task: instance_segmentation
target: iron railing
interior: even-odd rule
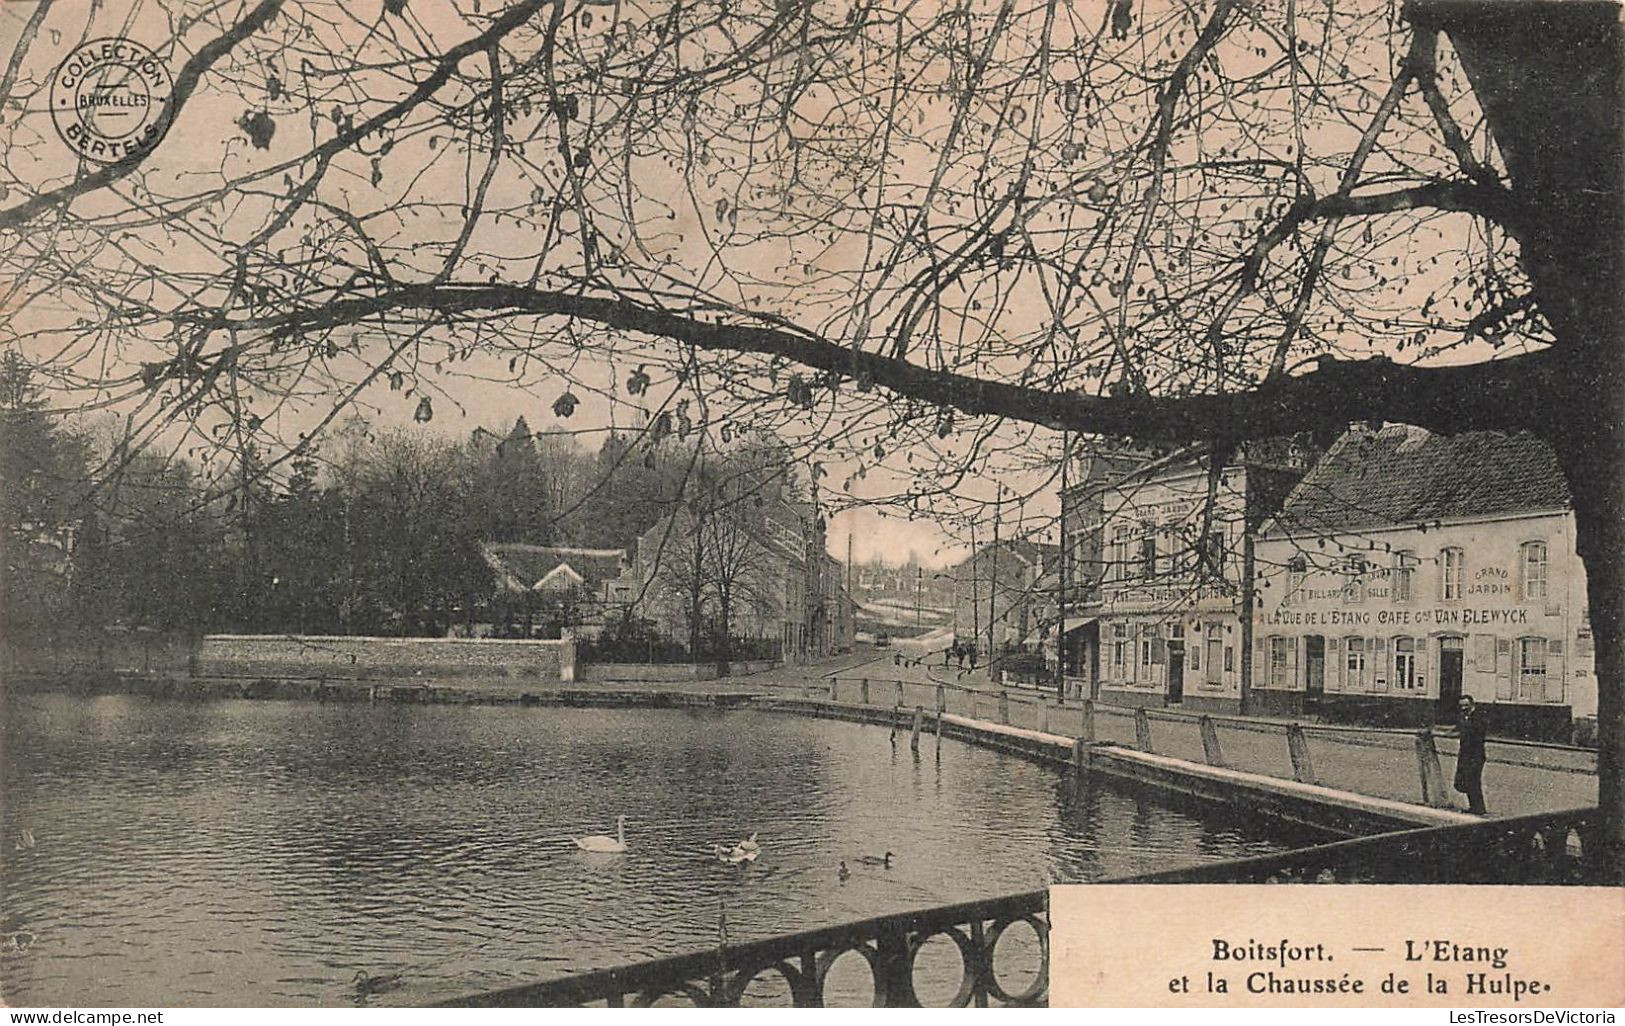
[[[1615,883],[1617,871],[1595,831],[1596,808],[1391,832],[1261,856],[1147,874],[1114,883],[1175,883],[1586,884]]]
[[[1162,709],[1125,707],[1087,700],[1058,702],[1053,695],[940,680],[924,682],[892,678],[832,675],[803,678],[785,687],[808,700],[894,710],[900,719],[918,707],[929,721],[945,713],[1092,742],[1107,743],[1174,758],[1443,809],[1458,808],[1440,760],[1456,755],[1454,739],[1431,730],[1333,725]],[[1595,775],[1595,752],[1566,746],[1490,739],[1487,762],[1536,772],[1568,798],[1559,805],[1592,800],[1580,782]]]
[[[960,958],[960,982],[948,1007],[1000,1005],[1042,1006],[1047,1003],[1049,962],[1047,890],[879,917],[858,922],[734,945],[720,945],[716,949],[506,989],[444,1002],[449,1007],[551,1007],[588,1005],[644,1007],[671,997],[702,1007],[739,1007],[752,981],[775,974],[786,983],[794,1007],[823,1007],[830,970],[841,956],[854,953],[867,963],[873,982],[874,1007],[921,1007],[915,981],[917,956],[927,943],[941,935],[951,941]],[[1001,982],[994,961],[1001,955],[1000,938],[1017,924],[1026,924],[1037,938],[1036,962],[1022,967],[1032,972],[1032,981],[1012,994]]]

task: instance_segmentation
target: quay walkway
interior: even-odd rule
[[[1440,808],[1465,808],[1463,798],[1451,789],[1457,748],[1452,737],[1428,734],[1441,774],[1425,794],[1417,744],[1422,731],[1372,727],[1334,726],[1273,717],[1202,715],[1170,709],[1144,709],[1143,725],[1150,730],[1148,747],[1135,709],[1093,703],[1091,739],[1199,764],[1209,763],[1215,741],[1222,766],[1245,773],[1309,783],[1370,797]],[[787,666],[736,680],[735,685],[773,694],[801,694],[810,679],[826,698],[830,680],[836,683],[835,699],[862,702],[866,680],[869,704],[935,711],[938,685],[942,686],[945,712],[1075,738],[1084,734],[1084,703],[1074,700],[1058,701],[1054,693],[1030,688],[1000,688],[983,678],[961,682],[937,666],[895,661],[891,652],[858,652],[818,666]],[[1598,798],[1594,750],[1490,738],[1484,779],[1487,802],[1495,818],[1558,812],[1594,806]],[[1208,744],[1204,745],[1204,721],[1212,726]]]

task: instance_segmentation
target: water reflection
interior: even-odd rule
[[[758,713],[175,701],[5,694],[0,929],[34,937],[25,950],[0,945],[0,981],[8,1004],[412,1004],[715,945],[722,916],[732,942],[902,910],[1211,859],[1274,851],[1295,842],[1179,812],[1088,781],[1077,787],[1042,767],[951,741],[919,757],[879,728]],[[630,851],[609,857],[578,851],[570,835],[610,832],[624,813]],[[755,831],[764,850],[745,868],[721,864],[710,853]],[[12,842],[27,828],[39,843],[19,852]],[[860,860],[895,851],[891,867]],[[389,986],[357,984],[358,971]]]

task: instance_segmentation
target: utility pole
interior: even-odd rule
[[[1059,498],[1059,538],[1057,571],[1056,660],[1055,683],[1057,696],[1064,699],[1065,693],[1066,591],[1067,566],[1069,559],[1066,508],[1070,454],[1070,435],[1068,431],[1063,431],[1061,478]]]
[[[990,667],[995,651],[995,623],[997,618],[996,597],[999,585],[998,572],[998,555],[1000,540],[1000,518],[1002,507],[1003,485],[999,484],[996,491],[994,534],[991,556],[989,599],[988,663]]]
[[[979,590],[978,586],[979,572],[979,558],[980,554],[977,547],[976,527],[973,521],[971,528],[972,542],[972,552],[970,557],[972,593],[973,630],[971,637],[972,646],[978,645],[980,640],[979,607]]]
[[[923,568],[918,565],[916,567],[916,624],[917,632],[922,626],[923,584]]]

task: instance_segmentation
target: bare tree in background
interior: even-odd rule
[[[9,117],[0,148],[0,268],[9,342],[32,354],[43,382],[126,414],[136,443],[186,425],[223,447],[300,443],[273,430],[300,409],[313,427],[347,401],[408,402],[427,420],[467,376],[541,390],[560,419],[588,403],[651,402],[649,432],[679,431],[678,403],[716,430],[772,429],[860,478],[874,469],[904,479],[899,505],[921,513],[966,475],[1054,457],[1053,429],[1212,445],[1369,419],[1400,420],[1443,432],[1532,429],[1556,446],[1570,480],[1589,578],[1601,697],[1600,781],[1612,837],[1618,840],[1621,750],[1620,439],[1618,359],[1617,31],[1494,8],[1488,44],[1456,7],[1296,0],[1109,0],[1093,3],[740,0],[606,4],[559,0],[327,5],[231,0],[193,5],[138,3],[131,22],[175,72],[174,122],[156,150],[105,166],[75,166],[49,128],[45,83],[67,48],[109,30],[77,5],[38,5],[25,17],[0,84]],[[1590,90],[1562,89],[1564,64],[1600,64]],[[1548,147],[1508,143],[1506,125],[1537,122]],[[1577,169],[1554,180],[1527,154],[1548,151]],[[1504,83],[1506,68],[1532,71],[1526,97]],[[1534,96],[1562,99],[1540,117]]]

